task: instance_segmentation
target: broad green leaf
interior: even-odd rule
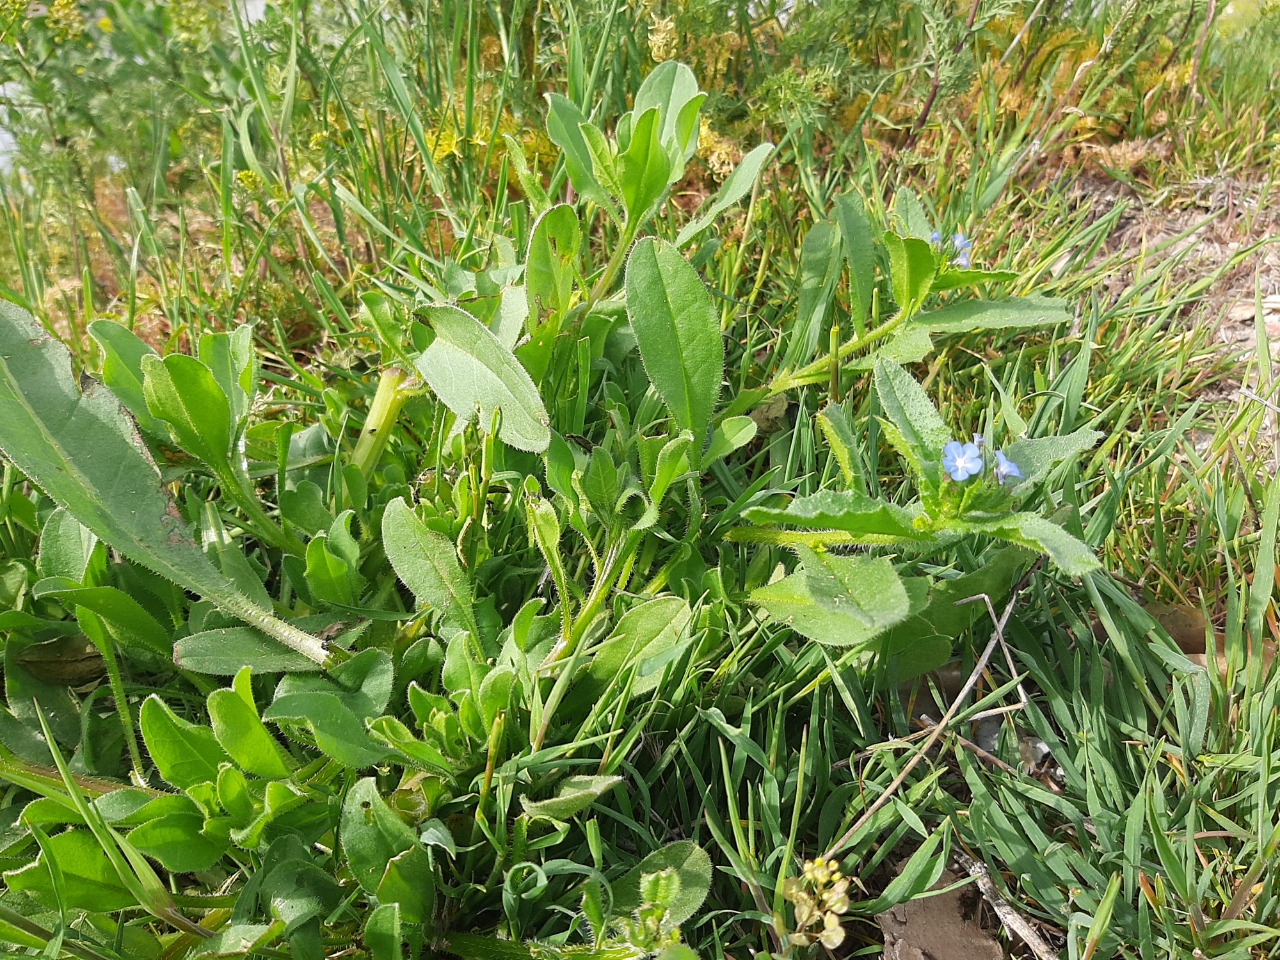
[[[131,560],[208,599],[227,612],[259,628],[318,664],[327,658],[323,644],[245,597],[204,555],[163,486],[157,468],[119,402],[103,387],[91,383],[82,394],[73,381],[69,353],[40,327],[26,311],[0,301],[0,448],[29,478],[99,538]]]
[[[662,143],[659,112],[655,108],[638,115],[628,148],[618,156],[618,174],[621,190],[621,196],[629,224],[640,224],[666,192],[671,172],[671,160]]]
[[[280,673],[315,672],[321,669],[319,663],[287,648],[249,627],[230,627],[199,632],[179,639],[174,645],[173,659],[179,667],[198,673],[232,676],[248,663],[259,673]]]
[[[143,388],[150,411],[154,417],[167,423],[174,440],[182,449],[201,460],[220,476],[228,475],[231,440],[231,410],[227,396],[208,367],[195,358],[173,353],[165,358],[147,357],[143,360]]]
[[[546,124],[548,136],[563,152],[565,167],[572,185],[578,193],[609,211],[614,209],[612,201],[593,175],[591,154],[579,127],[588,120],[573,102],[561,95],[553,93],[547,95],[548,111]]]
[[[645,78],[636,94],[632,113],[634,117],[641,117],[651,109],[657,109],[662,121],[659,134],[661,144],[675,144],[679,150],[679,163],[687,161],[696,148],[696,136],[689,136],[681,127],[682,114],[687,117],[686,109],[693,105],[696,119],[696,109],[706,97],[699,89],[697,80],[692,70],[687,65],[670,59],[659,64]]]
[[[404,955],[402,949],[403,937],[401,927],[401,911],[398,903],[393,902],[380,905],[370,911],[366,920],[363,933],[363,941],[369,952],[371,960],[402,960]],[[522,960],[528,960],[530,955],[525,947],[521,956]]]
[[[537,388],[517,359],[490,330],[465,311],[452,306],[428,306],[422,311],[437,336],[417,361],[417,368],[439,399],[463,421],[474,419],[478,411],[480,429],[488,431],[493,421],[495,410],[502,410],[498,436],[506,443],[518,449],[540,453],[546,449],[550,441],[549,418]]]
[[[623,781],[620,776],[578,775],[567,777],[559,783],[554,797],[540,801],[533,801],[523,795],[520,801],[525,813],[531,816],[545,816],[553,819],[564,820],[585,809]]]
[[[878,360],[875,366],[874,381],[877,396],[886,418],[894,427],[905,446],[898,449],[920,476],[925,473],[925,464],[939,461],[944,447],[950,436],[946,426],[921,386],[903,367],[886,360]]]
[[[33,586],[32,595],[38,598],[50,598],[88,609],[108,622],[115,632],[121,632],[130,640],[138,641],[143,646],[166,657],[172,654],[172,635],[135,599],[123,591],[111,586],[83,587],[68,578],[46,578]]]
[[[675,925],[683,924],[699,910],[709,891],[712,877],[711,860],[707,853],[693,841],[684,840],[670,844],[644,858],[639,864],[611,885],[614,896],[614,915],[625,916],[640,907],[640,886],[643,876],[673,869],[679,879],[679,891],[674,903],[668,905],[666,920]]]
[[[747,154],[713,196],[700,207],[693,219],[680,230],[676,240],[676,246],[682,247],[706,230],[724,210],[736,203],[752,190],[762,170],[774,151],[772,143],[762,143]]]
[[[191,723],[176,716],[164,701],[154,694],[144,701],[140,714],[140,728],[149,753],[161,776],[170,784],[182,790],[204,783],[213,783],[217,781],[220,763],[229,763],[230,759],[219,743],[212,729]]]
[[[902,187],[895,192],[893,207],[893,221],[901,236],[928,242],[933,230],[924,208],[916,194],[910,188]]]
[[[744,447],[754,439],[759,428],[756,423],[750,416],[736,416],[723,419],[713,432],[711,440],[702,463],[702,468],[707,469],[717,461]]]
[[[113,320],[95,320],[89,326],[89,333],[103,350],[102,378],[107,387],[131,413],[141,428],[153,436],[161,437],[167,434],[163,424],[149,413],[143,389],[143,361],[146,356],[156,356],[156,351],[123,325]]]
[[[38,552],[36,559],[36,571],[39,578],[63,577],[79,584],[83,579],[99,539],[64,508],[58,507],[45,521],[41,528]]]
[[[137,900],[124,886],[116,869],[92,833],[84,829],[72,829],[46,838],[46,847],[24,867],[4,873],[3,878],[8,891],[30,893],[51,907],[59,900],[53,888],[46,858],[52,856],[59,865],[62,877],[61,902],[68,910],[103,912],[129,909],[137,906]]]
[[[427,527],[408,506],[401,497],[388,504],[383,516],[382,525],[383,544],[388,558],[400,579],[416,597],[419,604],[437,610],[447,624],[466,630],[478,638],[479,632],[474,613],[471,581],[458,560],[454,545],[449,539]]]
[[[984,533],[1046,554],[1065,573],[1071,576],[1081,576],[1102,568],[1092,549],[1054,522],[1035,513],[1018,513],[1008,516],[986,521],[976,522],[965,519],[965,528]]]
[[[1073,460],[1085,451],[1093,448],[1105,435],[1098,431],[1083,428],[1067,435],[1022,439],[1010,444],[1005,451],[1007,458],[1018,465],[1024,479],[1018,484],[1038,482],[1046,477],[1054,465],[1060,462]]]
[[[636,674],[630,688],[633,695],[642,695],[651,692],[661,679],[662,668],[684,637],[692,616],[688,603],[681,598],[668,596],[652,599],[630,609],[621,617],[609,636],[591,651],[591,659],[582,675],[575,681],[574,697],[592,699],[601,695],[613,679],[625,670],[635,666]]]
[[[203,814],[196,812],[166,814],[137,827],[128,834],[128,841],[143,853],[155,859],[167,870],[173,873],[189,873],[210,869],[221,859],[229,845],[227,841],[211,838],[201,833],[205,819]]]
[[[695,436],[695,455],[705,442],[720,390],[724,366],[724,346],[716,313],[702,280],[674,246],[651,237],[637,242],[628,259],[625,282],[628,313],[647,374],[681,428],[690,430]]]
[[[784,524],[810,530],[839,530],[851,534],[865,542],[881,542],[929,540],[931,535],[918,530],[913,526],[914,516],[908,509],[850,491],[832,491],[828,490],[794,500],[784,508],[752,507],[743,516],[750,522],[760,524]]]
[[[575,281],[574,264],[579,252],[581,233],[576,213],[570,205],[560,204],[549,209],[536,221],[530,238],[525,268],[525,290],[531,322],[536,324],[544,313],[553,312],[562,316],[567,312]]]
[[[855,192],[848,192],[837,197],[835,201],[835,214],[842,240],[842,247],[850,272],[850,309],[856,323],[866,321],[870,316],[875,286],[876,254],[875,240],[862,197]]]
[[[277,697],[263,713],[263,719],[272,721],[287,729],[288,725],[300,725],[308,729],[317,749],[346,767],[357,769],[372,766],[384,760],[388,753],[387,748],[369,736],[363,718],[357,716],[348,705],[344,696],[336,692],[301,692]]]
[[[424,848],[415,846],[392,857],[376,890],[376,898],[381,904],[394,903],[399,906],[403,921],[410,923],[421,923],[429,919],[432,911],[435,894],[435,873],[430,856]]]
[[[210,371],[222,390],[229,404],[233,434],[238,432],[255,394],[257,383],[257,363],[253,345],[253,326],[244,324],[231,331],[205,333],[200,336],[198,344],[199,359]]]
[[[262,722],[253,696],[250,680],[251,666],[244,666],[235,676],[232,687],[213,691],[208,698],[208,709],[213,731],[218,741],[234,762],[251,774],[269,779],[284,779],[290,774],[290,765],[285,761],[283,751]]]
[[[285,922],[286,936],[311,920],[329,915],[343,899],[341,889],[332,875],[314,863],[300,858],[288,859],[271,869],[262,885],[262,897],[269,905],[272,917]],[[271,854],[282,844],[272,843]]]
[[[884,234],[884,243],[889,255],[892,286],[895,301],[900,311],[909,317],[916,315],[932,287],[936,268],[933,250],[925,240],[909,237],[905,239],[892,232]]]
[[[774,618],[788,623],[797,632],[810,639],[832,646],[855,646],[867,643],[911,614],[912,600],[888,558],[851,557],[843,558],[802,549],[803,566],[792,575],[752,592],[751,600],[761,606]]]
[[[357,781],[348,792],[343,804],[338,837],[347,867],[366,893],[376,894],[389,862],[396,856],[418,847],[415,832],[390,809],[378,791],[376,781],[370,777]]]
[[[383,716],[369,722],[369,731],[372,737],[404,755],[413,765],[430,772],[443,773],[452,777],[454,766],[446,756],[429,743],[415,737],[405,724],[393,717]]]
[[[910,321],[934,333],[963,333],[980,330],[1024,328],[1059,324],[1070,320],[1067,301],[1055,298],[1039,297],[1024,297],[999,300],[968,300],[948,304],[940,308],[916,315]]]
[[[1020,547],[1006,547],[984,555],[978,569],[971,573],[934,582],[924,605],[910,617],[888,631],[876,644],[883,656],[895,658],[895,678],[900,680],[923,674],[938,667],[950,656],[953,642],[980,619],[990,619],[986,606],[980,599],[966,603],[959,602],[987,595],[997,610],[1004,603],[1015,585],[1035,561],[1036,553]]]

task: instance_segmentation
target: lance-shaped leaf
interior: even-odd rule
[[[439,399],[462,420],[471,420],[478,412],[480,426],[486,430],[492,422],[495,410],[502,412],[497,436],[516,449],[539,453],[546,450],[550,442],[549,418],[537,388],[521,364],[490,330],[467,312],[453,306],[429,306],[422,311],[435,333],[435,339],[417,360],[417,368]]]
[[[812,495],[795,499],[784,508],[754,507],[746,511],[745,518],[755,524],[784,524],[810,530],[837,530],[848,533],[865,542],[890,542],[902,540],[930,540],[932,536],[913,527],[914,515],[906,508],[849,491],[822,491]]]
[[[189,453],[203,461],[219,476],[230,474],[228,459],[231,442],[231,410],[227,396],[210,369],[197,359],[174,353],[162,359],[157,356],[144,357],[142,368],[144,373],[143,388],[149,410],[153,416],[167,423],[176,443]]]
[[[191,537],[188,526],[165,490],[157,468],[117,398],[100,385],[89,381],[83,393],[73,384],[69,351],[43,330],[27,311],[0,301],[0,449],[29,478],[99,538],[131,560],[200,595],[315,662],[324,664],[328,655],[323,642],[282,621],[244,595],[212,563]]]
[[[382,526],[384,549],[399,578],[413,592],[419,603],[438,611],[446,622],[469,631],[474,636],[480,636],[474,614],[471,583],[458,560],[453,544],[447,537],[430,529],[415,515],[402,498],[398,498],[389,504],[384,512]]]
[[[723,211],[743,198],[754,186],[765,164],[773,153],[774,147],[772,143],[762,143],[745,156],[716,193],[697,212],[694,218],[682,228],[677,237],[676,245],[682,247],[705,230]]]
[[[680,427],[692,431],[698,451],[705,442],[720,390],[724,364],[724,349],[718,319],[709,295],[698,274],[673,245],[647,237],[636,244],[628,259],[625,282],[628,313],[648,376]]]
[[[1070,319],[1067,301],[1058,298],[1036,297],[1025,297],[1000,300],[967,300],[951,304],[914,316],[911,322],[935,333],[963,333],[980,330],[1025,328],[1060,324]]]

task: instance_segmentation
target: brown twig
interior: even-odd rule
[[[867,824],[876,813],[886,805],[914,769],[926,756],[954,719],[969,694],[976,685],[997,645],[1001,642],[1005,625],[1014,608],[1021,589],[1021,583],[1013,591],[989,641],[969,677],[940,721],[934,725],[927,739],[918,752],[912,757],[884,791],[843,835],[823,854],[823,859],[832,860]],[[977,595],[960,602],[977,599]]]
[[[975,880],[980,892],[999,918],[1007,934],[1016,935],[1027,945],[1039,960],[1059,960],[1059,955],[1035,930],[1030,924],[1019,915],[1001,895],[984,864],[961,851],[956,851],[956,858]]]

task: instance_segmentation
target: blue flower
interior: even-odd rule
[[[997,463],[994,471],[996,479],[1000,484],[1011,478],[1023,479],[1019,466],[1014,462],[1008,459],[1003,452],[997,452],[996,457]]]
[[[981,473],[983,469],[983,460],[978,446],[973,443],[962,444],[958,441],[953,440],[944,445],[942,464],[947,473],[957,482],[962,482]]]
[[[962,232],[956,232],[952,239],[952,245],[957,254],[952,263],[958,266],[962,269],[969,269],[971,262],[971,257],[972,241],[966,238]]]
[[[935,246],[939,245],[941,241],[941,235],[940,231],[936,230],[932,232],[930,239],[930,243]]]

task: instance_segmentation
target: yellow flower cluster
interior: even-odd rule
[[[716,181],[721,182],[730,175],[742,158],[741,147],[734,141],[713,130],[706,118],[701,118],[697,154],[707,165]]]
[[[55,40],[62,42],[75,39],[82,35],[85,29],[85,21],[78,7],[76,0],[53,0],[46,12],[46,23]]]
[[[803,863],[801,877],[789,878],[784,884],[783,896],[794,905],[795,929],[789,937],[794,945],[802,947],[817,942],[832,951],[844,941],[845,933],[841,919],[850,907],[848,892],[850,881],[841,874],[835,861],[819,859]]]
[[[661,63],[671,59],[675,56],[678,45],[678,39],[674,17],[660,18],[655,16],[651,20],[648,33],[648,44],[651,58],[657,63]]]

